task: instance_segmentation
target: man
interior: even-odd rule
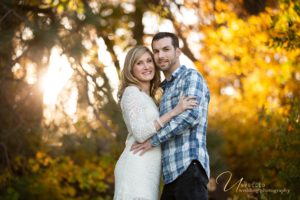
[[[161,200],[203,200],[208,199],[207,185],[209,174],[209,158],[206,146],[207,113],[210,96],[209,90],[203,78],[198,71],[191,69],[187,69],[184,65],[180,65],[179,57],[181,53],[177,36],[168,32],[160,32],[153,37],[152,44],[152,48],[155,62],[159,68],[165,74],[165,79],[161,85],[164,91],[160,105],[160,115],[165,114],[176,106],[181,96],[194,96],[199,104],[194,108],[186,111],[175,117],[169,122],[165,124],[161,124],[162,128],[151,138],[142,144],[134,144],[131,149],[135,153],[139,152],[143,154],[154,146],[161,145],[162,149],[162,158],[163,176],[165,184],[163,190]]]

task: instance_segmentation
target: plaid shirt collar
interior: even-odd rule
[[[171,76],[169,80],[165,79],[160,85],[163,89],[164,91],[166,86],[169,82],[170,83],[178,77],[182,72],[183,71],[187,69],[185,65],[182,65],[174,71]]]

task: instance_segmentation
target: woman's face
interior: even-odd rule
[[[149,52],[145,52],[141,57],[137,59],[137,60],[133,66],[132,70],[133,76],[137,79],[142,83],[149,82],[154,78],[155,72],[155,68],[153,60]]]

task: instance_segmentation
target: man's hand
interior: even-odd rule
[[[133,151],[134,155],[135,154],[139,152],[140,152],[141,157],[144,153],[152,148],[151,139],[146,140],[144,143],[134,143],[131,147],[130,151]]]

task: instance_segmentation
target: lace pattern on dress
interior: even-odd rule
[[[125,89],[121,101],[121,107],[125,122],[129,131],[133,136],[136,140],[136,141],[141,143],[143,142],[152,136],[156,131],[154,123],[154,119],[153,121],[146,121],[145,117],[140,117],[144,115],[144,107],[145,107],[142,101],[140,100],[144,97],[140,95],[146,95],[141,92],[137,87],[133,86],[130,86]]]

